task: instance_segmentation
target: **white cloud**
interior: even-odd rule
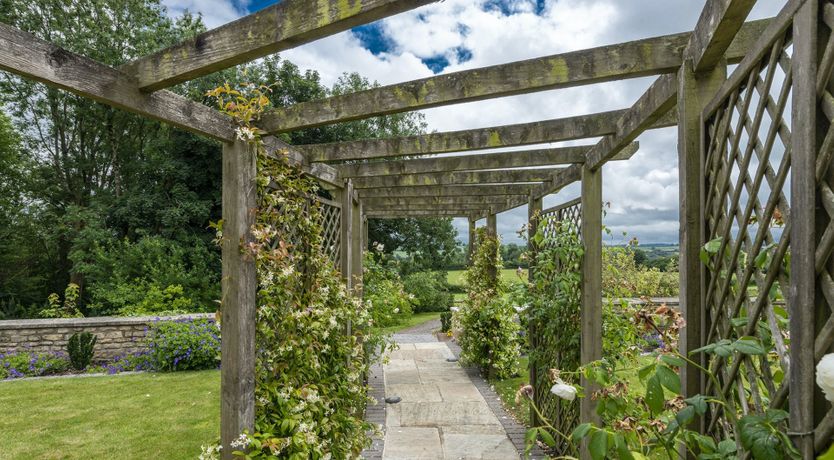
[[[241,7],[236,6],[235,3],[229,0],[162,0],[163,5],[167,7],[168,11],[171,16],[180,16],[186,10],[195,14],[201,14],[204,22],[209,29],[214,28],[232,21],[246,14],[246,6],[249,2],[237,2]]]
[[[506,17],[496,10],[484,11],[485,0],[446,0],[386,19],[379,24],[392,44],[392,50],[377,56],[366,50],[354,35],[347,32],[284,52],[283,56],[303,68],[318,70],[324,83],[330,85],[344,72],[358,72],[385,85],[429,76],[432,72],[421,60],[444,55],[450,64],[443,72],[447,73],[625,41],[690,30],[697,22],[703,3],[686,0],[548,0],[541,15],[536,15],[530,0],[509,0],[509,8],[516,13]],[[678,199],[676,131],[672,128],[645,133],[640,138],[641,148],[631,161],[611,163],[604,167],[603,199],[612,203],[605,220],[615,236],[625,231],[645,242],[677,241],[677,213]],[[654,78],[635,79],[448,106],[423,111],[431,130],[446,131],[534,121],[629,107],[648,87]],[[238,11],[229,0],[163,0],[173,12],[189,9],[203,12],[206,22],[213,26],[234,18]],[[517,241],[515,233],[527,219],[525,206],[498,216],[499,230],[506,241]],[[780,0],[759,0],[749,19],[774,16],[785,2]],[[549,206],[577,197],[580,189],[575,183],[554,196],[545,197],[544,205]],[[467,222],[456,218],[455,225],[464,240],[467,235]],[[457,48],[464,48],[472,54],[470,60],[459,62]]]

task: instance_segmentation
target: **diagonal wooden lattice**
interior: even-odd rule
[[[552,385],[549,375],[549,370],[553,368],[566,369],[565,362],[579,363],[579,349],[575,350],[576,356],[568,357],[563,356],[564,350],[559,349],[544,336],[535,333],[535,327],[531,330],[530,343],[532,355],[538,358],[530,360],[531,372],[531,383],[534,389],[534,402],[546,418],[562,433],[571,433],[579,422],[579,405],[575,403],[568,403],[549,392]],[[553,236],[559,225],[566,225],[581,236],[581,199],[576,199],[555,207],[544,210],[539,214],[540,231],[547,237]],[[571,446],[566,443],[558,442],[554,453],[558,455],[569,455]],[[553,241],[549,237],[544,241]]]
[[[790,206],[785,194],[791,166],[791,130],[786,120],[792,88],[792,33],[789,28],[774,35],[763,50],[751,50],[751,55],[763,51],[761,60],[738,68],[729,80],[739,84],[726,87],[716,98],[715,110],[705,114],[703,167],[705,192],[704,203],[705,244],[702,258],[706,265],[705,290],[705,344],[754,336],[764,345],[768,354],[760,356],[732,355],[728,357],[712,356],[709,362],[710,370],[716,374],[720,389],[707,382],[706,394],[723,393],[731,407],[712,406],[705,422],[706,431],[718,439],[739,439],[737,429],[726,415],[725,410],[738,414],[762,413],[768,408],[786,408],[789,368],[789,341],[788,326],[790,307],[784,304],[789,292],[788,252],[790,240]]]
[[[814,362],[818,362],[826,352],[830,351],[834,345],[834,282],[832,275],[834,271],[834,258],[831,253],[834,249],[834,192],[832,188],[834,177],[831,166],[832,154],[834,150],[834,80],[831,75],[834,68],[834,1],[822,1],[820,5],[819,37],[828,37],[825,41],[820,40],[818,46],[822,49],[816,82],[817,99],[818,103],[819,149],[816,154],[815,179],[817,189],[816,234],[814,258],[818,296],[820,316],[826,320],[819,326],[814,345]],[[834,435],[834,407],[826,401],[824,408],[820,407],[820,412],[825,414],[816,425],[813,435],[815,451],[820,453],[826,450]]]
[[[341,205],[337,202],[318,197],[316,199],[320,207],[320,211],[322,232],[322,245],[330,259],[337,268],[341,265]]]

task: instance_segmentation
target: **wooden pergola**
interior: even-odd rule
[[[273,109],[262,118],[258,127],[272,134],[433,107],[647,76],[658,77],[632,106],[619,110],[515,125],[387,139],[293,146],[268,136],[269,148],[288,150],[291,159],[335,193],[332,205],[339,208],[339,265],[349,285],[360,275],[367,218],[450,216],[469,217],[471,234],[476,220],[485,217],[493,234],[498,213],[523,205],[529,206],[531,231],[535,231],[545,196],[580,181],[581,236],[585,247],[582,268],[581,363],[602,357],[601,253],[602,165],[615,160],[627,161],[638,149],[635,139],[648,129],[677,126],[680,182],[681,310],[687,322],[679,343],[684,353],[720,338],[755,334],[758,321],[776,331],[768,299],[730,292],[729,282],[703,265],[698,256],[706,241],[724,237],[716,264],[763,289],[778,283],[788,298],[789,326],[775,346],[785,377],[780,384],[764,375],[763,387],[772,390],[768,398],[750,397],[739,410],[759,410],[765,406],[790,406],[790,434],[806,459],[827,447],[834,431],[834,413],[814,384],[814,365],[834,343],[834,291],[832,251],[834,244],[834,178],[830,166],[834,140],[831,72],[834,65],[834,6],[829,0],[788,0],[778,16],[767,20],[744,22],[756,0],[708,0],[693,31],[446,74]],[[433,0],[287,0],[119,68],[112,68],[0,23],[0,69],[223,142],[223,279],[221,439],[228,459],[230,442],[254,423],[255,304],[257,285],[254,261],[239,251],[240,241],[249,241],[255,201],[255,152],[236,137],[232,120],[215,110],[165,90],[171,86],[428,4]],[[750,265],[766,244],[781,261],[790,248],[790,279],[771,262],[763,274]],[[751,363],[738,361],[723,370],[723,392],[739,391],[741,375],[753,380]],[[585,146],[470,154],[476,151],[602,137]],[[681,368],[684,395],[693,395],[710,389],[695,367]],[[770,222],[777,209],[785,220],[784,230],[775,237],[754,222]],[[582,398],[579,420],[596,421],[593,399]],[[718,436],[719,410],[700,427]],[[743,330],[729,321],[742,311],[750,320]],[[406,157],[449,153],[457,156],[410,159]],[[748,261],[722,254],[738,254],[744,248]],[[784,115],[789,95],[791,116]]]

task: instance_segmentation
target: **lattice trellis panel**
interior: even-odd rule
[[[791,158],[791,131],[786,118],[790,114],[792,34],[789,26],[770,40],[760,60],[749,66],[741,65],[729,79],[739,83],[721,92],[716,99],[715,109],[705,114],[703,170],[705,183],[704,214],[706,239],[703,255],[706,262],[705,292],[706,344],[728,339],[734,341],[745,336],[756,336],[768,351],[768,355],[752,357],[737,354],[726,358],[716,356],[711,359],[709,368],[716,373],[721,389],[707,383],[706,394],[722,391],[732,407],[713,406],[705,421],[707,432],[721,440],[729,436],[739,439],[736,427],[729,423],[724,411],[731,410],[738,414],[761,413],[768,407],[785,408],[789,378],[789,342],[788,325],[790,306],[783,303],[789,292],[788,252],[790,239],[790,208],[786,193],[789,189]],[[763,50],[750,50],[753,55]]]
[[[818,33],[821,60],[818,67],[817,84],[818,100],[818,139],[819,149],[816,154],[815,175],[817,197],[815,255],[816,284],[818,293],[818,327],[814,347],[814,362],[818,362],[826,352],[830,352],[834,343],[834,301],[834,255],[834,190],[834,173],[831,162],[834,151],[834,82],[832,75],[834,68],[834,2],[826,0],[820,2],[819,10]],[[826,413],[816,425],[813,436],[815,452],[820,453],[827,449],[834,435],[834,408],[827,402],[817,401],[815,405],[816,417]]]
[[[544,416],[558,429],[563,433],[570,433],[579,424],[579,402],[568,403],[549,392],[552,385],[549,375],[549,370],[553,368],[565,369],[565,361],[579,363],[579,349],[573,359],[563,357],[564,351],[558,349],[543,336],[535,333],[536,327],[532,325],[530,338],[531,356],[536,356],[535,360],[531,359],[531,378],[534,391],[534,400]],[[581,216],[581,199],[576,199],[561,205],[542,211],[539,216],[539,222],[540,230],[547,236],[553,236],[560,225],[567,225],[580,236]],[[569,445],[563,443],[557,446],[555,454],[566,455],[571,454]]]
[[[320,206],[320,211],[322,230],[322,243],[325,250],[331,260],[337,268],[340,267],[341,259],[341,207],[339,203],[321,198],[316,198]]]

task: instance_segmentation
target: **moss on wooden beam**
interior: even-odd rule
[[[377,210],[365,212],[367,218],[377,219],[421,218],[454,217],[471,217],[477,219],[484,218],[489,211],[480,211],[458,210],[453,211],[443,210]]]
[[[154,91],[285,50],[405,11],[430,3],[436,0],[285,0],[257,12],[125,65],[121,70],[137,79],[140,87],[146,91]]]
[[[533,185],[517,184],[495,184],[491,185],[458,185],[424,186],[399,187],[386,189],[382,188],[372,189],[358,190],[359,199],[366,199],[372,197],[443,197],[495,195],[528,195],[533,188]]]
[[[415,186],[453,185],[474,184],[502,184],[542,182],[550,179],[553,173],[558,172],[558,168],[545,168],[541,169],[509,170],[487,171],[466,171],[443,173],[433,173],[406,175],[366,177],[358,177],[353,179],[355,189],[383,188]]]
[[[519,199],[526,199],[527,195],[500,195],[468,196],[464,195],[462,196],[438,196],[416,197],[373,197],[363,198],[362,202],[370,208],[406,206],[412,205],[431,206],[444,206],[460,204],[496,206],[505,205]]]
[[[565,53],[522,61],[446,74],[303,103],[271,111],[263,116],[261,127],[270,132],[283,132],[370,117],[459,103],[587,84],[675,72],[682,63],[682,54],[689,39],[689,33],[680,33]],[[743,32],[727,51],[728,60],[733,62],[741,59],[752,41],[748,42],[763,25],[757,22],[745,27],[756,29],[751,33]]]
[[[440,172],[466,171],[560,165],[584,162],[590,146],[567,147],[518,151],[512,151],[497,153],[408,160],[398,160],[380,161],[336,166],[336,170],[344,177],[363,177]],[[630,158],[638,149],[638,144],[634,143],[625,149],[614,159],[623,160]]]
[[[675,106],[678,84],[676,75],[666,75],[658,78],[640,98],[621,118],[618,122],[618,128],[615,134],[603,137],[591,150],[587,155],[586,165],[592,170],[596,170],[635,139],[658,119],[664,115]]]
[[[685,52],[685,58],[691,61],[692,68],[696,72],[706,71],[714,67],[723,57],[743,25],[756,0],[708,0],[705,4],[700,17],[692,34]]]
[[[140,91],[133,80],[117,70],[93,60],[68,51],[8,25],[0,23],[0,69],[57,88],[65,90],[83,97],[166,123],[188,131],[222,141],[233,142],[235,138],[233,125],[230,118],[213,109],[168,91],[146,94]]]

